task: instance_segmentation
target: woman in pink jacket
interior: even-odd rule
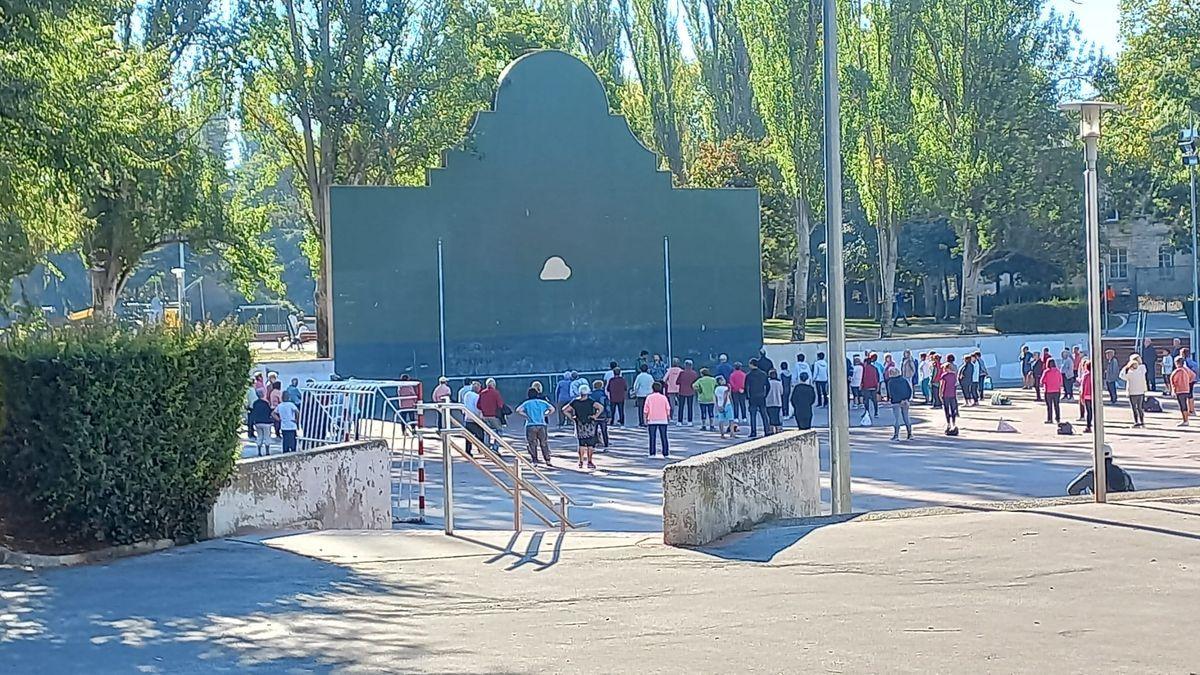
[[[1041,385],[1044,391],[1044,398],[1047,410],[1047,424],[1062,422],[1060,406],[1064,383],[1064,377],[1055,360],[1051,358],[1045,361],[1046,365],[1041,377]]]
[[[644,415],[649,433],[649,453],[651,457],[656,456],[656,434],[661,437],[662,445],[662,456],[665,458],[669,457],[669,449],[667,437],[667,430],[671,417],[671,406],[667,396],[663,394],[663,382],[654,382],[652,387],[653,391],[646,399],[643,408]]]
[[[1080,404],[1086,417],[1085,433],[1092,431],[1094,396],[1093,380],[1091,372],[1091,360],[1086,358],[1081,361],[1080,371],[1081,387]]]

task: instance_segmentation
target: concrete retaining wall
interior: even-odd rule
[[[330,446],[302,452],[239,460],[231,484],[222,490],[209,516],[209,536],[222,537],[250,531],[266,531],[300,527],[311,529],[390,529],[392,523],[390,499],[390,451],[385,441],[372,440]]]
[[[774,519],[820,515],[819,459],[817,433],[813,431],[787,431],[781,433],[696,456],[666,467],[663,476],[663,529],[665,544],[695,546],[705,545],[735,531],[747,530],[755,524]]]

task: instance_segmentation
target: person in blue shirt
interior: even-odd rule
[[[291,382],[286,391],[289,397],[289,400],[298,404],[302,399],[301,392],[298,386],[298,378],[292,378]]]
[[[548,419],[554,409],[536,389],[530,388],[527,393],[527,399],[514,411],[526,418],[525,432],[529,454],[534,464],[539,463],[538,450],[541,449],[546,465],[551,466],[551,456],[548,445]]]
[[[667,369],[667,364],[663,361],[662,356],[658,354],[654,354],[651,362],[649,366],[649,372],[656,382],[663,382],[666,375]]]
[[[574,397],[572,375],[571,371],[565,371],[562,377],[557,384],[555,390],[555,399],[556,407],[559,411],[559,419],[558,426],[562,427],[566,425],[567,421],[566,415],[562,411],[563,407],[569,403]]]
[[[592,385],[589,397],[594,401],[601,404],[605,412],[597,419],[598,433],[599,440],[603,442],[603,447],[607,449],[610,445],[608,429],[610,402],[602,380],[595,380]]]
[[[727,383],[734,370],[733,366],[728,361],[728,356],[725,354],[720,354],[719,359],[719,363],[716,367],[714,375],[716,377],[723,377]]]

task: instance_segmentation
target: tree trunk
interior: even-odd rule
[[[792,340],[796,342],[806,340],[806,325],[808,314],[808,294],[810,258],[811,216],[807,200],[801,196],[794,201],[794,225],[797,243],[797,253],[793,287],[795,296],[792,315]],[[840,292],[840,289],[831,289],[831,292]]]
[[[894,328],[893,315],[895,280],[898,255],[898,237],[896,228],[886,225],[877,229],[880,261],[881,295],[880,338],[892,337]]]
[[[962,280],[959,287],[960,307],[960,334],[967,335],[973,335],[978,334],[978,313],[977,308],[978,284],[981,274],[982,267],[979,260],[979,249],[978,234],[973,225],[968,225],[960,229],[963,248],[962,263]]]
[[[771,312],[771,318],[776,319],[787,316],[787,311],[789,291],[788,277],[772,281],[772,285],[774,289],[773,304]]]
[[[331,354],[331,299],[329,293],[331,268],[329,256],[327,233],[329,232],[328,213],[328,186],[317,183],[312,189],[313,220],[315,235],[318,239],[320,260],[314,262],[317,270],[314,294],[314,305],[316,322],[318,358],[329,358]]]
[[[933,276],[926,275],[922,277],[923,297],[923,315],[934,317],[935,321],[940,317],[937,311],[937,297],[938,289]]]
[[[108,260],[99,265],[93,267],[89,270],[92,288],[92,305],[94,314],[101,317],[110,318],[115,315],[115,310],[123,285],[122,276],[116,268],[114,261]]]

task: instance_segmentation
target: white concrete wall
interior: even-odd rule
[[[230,484],[222,490],[209,516],[209,537],[222,537],[250,531],[267,531],[300,527],[308,529],[390,529],[392,523],[390,497],[390,450],[382,439],[329,446],[308,451],[239,460]]]
[[[1028,345],[1032,351],[1038,352],[1048,346],[1056,359],[1064,347],[1079,345],[1086,349],[1087,333],[1068,333],[1040,335],[988,335],[929,338],[897,338],[881,340],[847,341],[848,356],[860,355],[867,351],[875,351],[882,355],[891,353],[898,362],[906,349],[910,350],[915,358],[919,353],[933,351],[942,354],[953,353],[960,356],[966,352],[981,351],[994,383],[1007,385],[1019,383],[1021,375],[1018,357],[1022,345]],[[807,361],[812,362],[818,352],[828,353],[827,343],[801,343],[771,344],[764,347],[769,357],[777,364],[784,360],[794,364],[797,353],[805,353]]]
[[[820,515],[819,459],[817,433],[813,431],[787,431],[715,451],[698,455],[666,467],[663,476],[663,529],[665,544],[695,546],[708,544],[732,532],[746,530],[758,523],[774,519]]]
[[[333,359],[312,359],[308,360],[288,361],[266,361],[255,363],[250,372],[250,377],[257,372],[276,372],[286,388],[293,377],[298,378],[301,385],[310,378],[316,381],[328,381],[335,372],[335,363]]]

